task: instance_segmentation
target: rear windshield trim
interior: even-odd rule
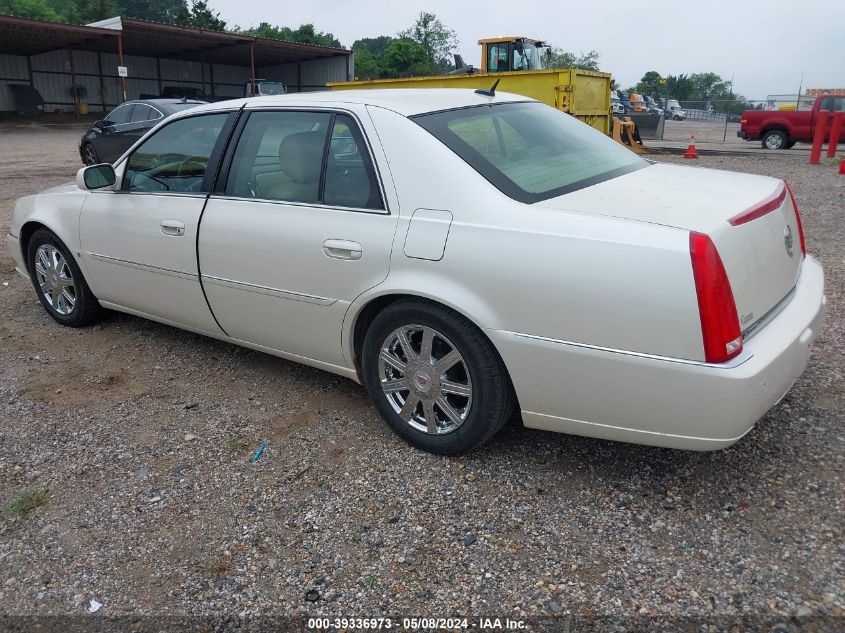
[[[495,187],[510,198],[523,203],[532,204],[560,196],[595,185],[650,166],[653,164],[643,159],[641,163],[635,163],[615,169],[541,193],[534,193],[526,191],[509,179],[478,152],[453,133],[454,148],[425,124],[426,118],[451,112],[484,108],[492,108],[516,104],[541,103],[529,100],[492,104],[480,104],[447,109],[419,114],[408,117],[436,138],[457,155]]]

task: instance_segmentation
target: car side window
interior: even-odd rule
[[[125,104],[118,107],[109,114],[105,120],[110,124],[119,124],[126,123],[129,121],[134,104]]]
[[[136,104],[133,109],[130,118],[130,122],[143,122],[148,120],[152,118],[151,113],[151,109],[148,105],[142,104]]]
[[[335,118],[326,165],[323,202],[327,205],[373,209],[384,209],[383,204],[374,169],[359,129],[350,116],[339,113]]]
[[[232,161],[232,169],[226,184],[225,193],[232,196],[307,203],[318,203],[321,171],[326,138],[332,117],[331,113],[303,112],[276,112],[251,112],[238,142]]]
[[[227,112],[178,119],[162,128],[140,145],[129,158],[122,183],[122,190],[132,192],[161,193],[183,193],[200,192],[210,157],[228,117]]]
[[[231,196],[359,208],[384,209],[373,166],[360,131],[349,115],[324,112],[275,111],[251,113],[236,147],[224,193]]]

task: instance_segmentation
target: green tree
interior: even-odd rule
[[[355,69],[356,79],[376,79],[381,77],[382,71],[380,61],[381,56],[377,57],[368,48],[363,48],[355,52]]]
[[[66,15],[69,22],[85,24],[120,15],[122,12],[122,8],[117,0],[77,0],[71,4],[70,12]]]
[[[653,96],[658,96],[666,92],[665,86],[661,84],[662,79],[660,74],[656,71],[651,70],[645,73],[634,89],[635,92],[646,95]]]
[[[690,80],[689,76],[685,74],[680,74],[676,76],[670,75],[666,77],[667,82],[666,87],[666,93],[670,97],[680,101],[683,100],[693,99],[697,97],[696,88]]]
[[[304,24],[294,30],[289,27],[271,25],[267,22],[261,22],[258,27],[243,28],[235,26],[233,31],[239,33],[262,38],[339,48],[343,45],[332,34],[317,31],[313,24]]]
[[[154,21],[173,24],[182,11],[187,11],[187,4],[186,0],[119,0],[124,9],[119,13],[123,16]]]
[[[450,70],[453,66],[450,57],[452,53],[457,47],[459,42],[455,31],[445,26],[435,14],[422,11],[413,25],[408,29],[399,33],[398,37],[411,40],[422,46],[432,63],[432,73],[436,70],[443,72]]]
[[[215,31],[224,31],[226,27],[226,22],[220,18],[219,13],[210,8],[206,0],[191,0],[190,7],[186,6],[180,10],[175,19],[175,24],[183,26]]]
[[[549,68],[576,68],[597,71],[599,70],[599,64],[600,54],[594,50],[577,55],[559,48],[552,48],[551,53],[546,63]]]
[[[359,51],[367,50],[375,56],[383,55],[388,45],[395,39],[390,36],[381,36],[374,38],[363,38],[355,41],[352,46],[352,50],[356,51],[356,55]]]
[[[416,76],[433,74],[435,69],[427,49],[418,42],[408,38],[401,37],[391,41],[387,47],[382,57],[381,76],[390,78]]]
[[[0,14],[57,22],[65,22],[68,20],[55,9],[53,3],[48,0],[0,0]]]

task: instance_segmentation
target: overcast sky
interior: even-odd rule
[[[601,54],[600,69],[611,73],[625,87],[636,83],[647,70],[658,70],[662,75],[713,71],[728,80],[733,75],[735,90],[749,98],[761,99],[770,94],[796,93],[803,70],[803,87],[845,88],[845,0],[648,0],[568,2],[564,0],[486,0],[479,2],[456,0],[306,0],[298,2],[268,2],[264,0],[211,0],[211,4],[230,25],[252,26],[264,21],[292,28],[311,21],[320,30],[333,33],[347,48],[358,38],[393,35],[412,24],[420,10],[432,11],[449,27],[456,31],[460,41],[459,51],[467,63],[479,66],[478,38],[502,35],[521,35],[547,41],[553,45],[576,53],[595,49]]]

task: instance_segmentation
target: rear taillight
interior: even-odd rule
[[[792,205],[794,209],[795,215],[800,241],[801,250],[803,255],[806,255],[806,249],[803,228],[798,208],[793,192],[788,182],[784,181],[787,190],[791,199]]]
[[[785,183],[781,181],[775,192],[760,202],[727,220],[733,226],[738,226],[755,220],[781,207],[786,197]]]
[[[690,254],[699,310],[706,362],[722,363],[738,355],[742,350],[742,337],[735,303],[732,291],[723,263],[715,246],[709,236],[695,232],[690,232]]]

